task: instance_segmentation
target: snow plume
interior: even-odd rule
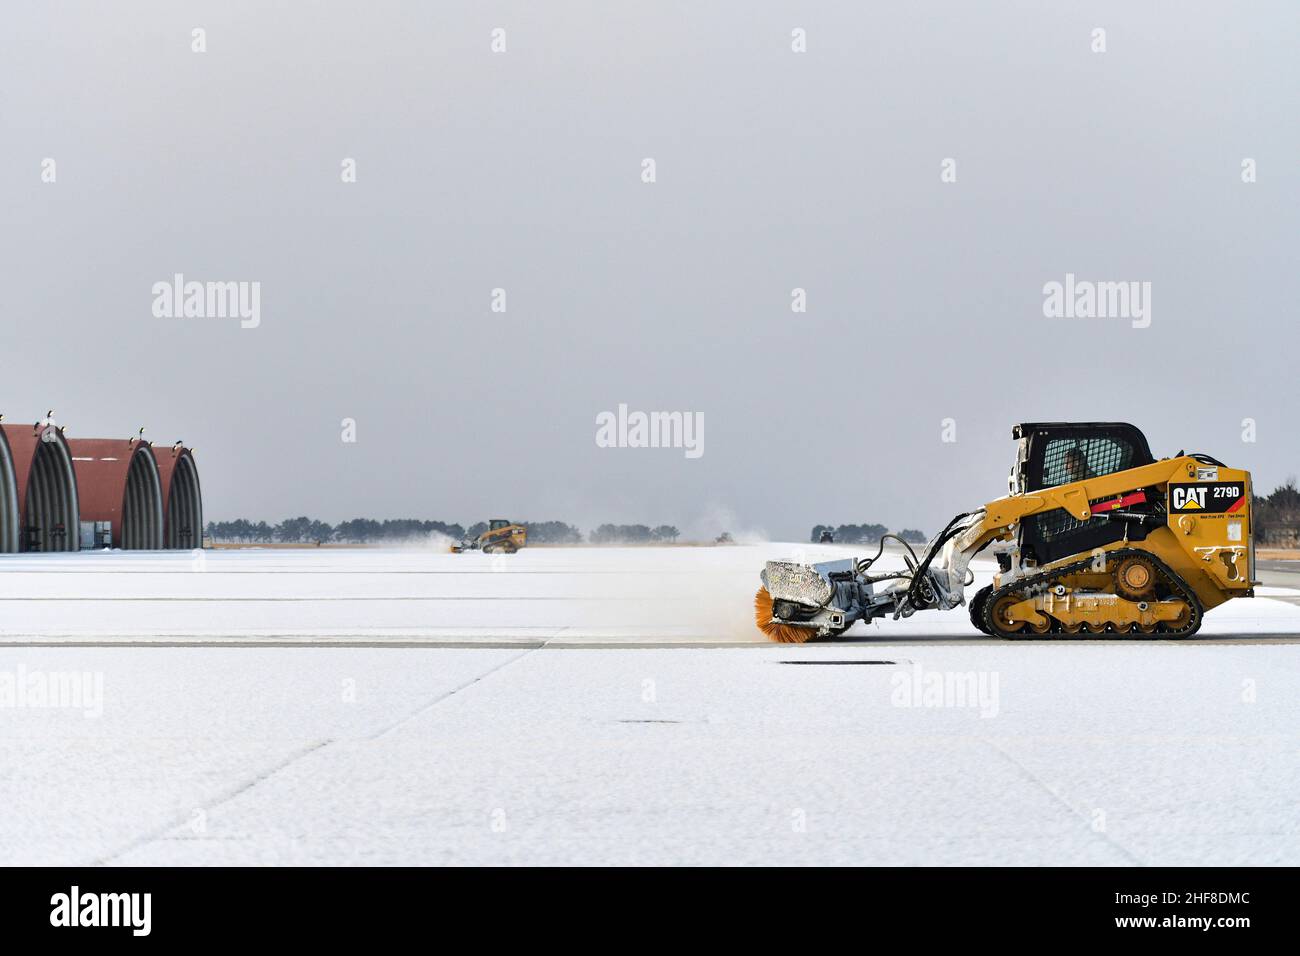
[[[731,508],[715,503],[708,506],[702,514],[691,523],[689,533],[683,537],[704,542],[711,542],[725,532],[730,534],[734,542],[741,544],[765,544],[771,539],[765,530],[747,525],[740,520]]]
[[[460,544],[459,540],[439,531],[431,531],[423,533],[417,533],[403,538],[383,539],[376,542],[381,547],[413,551],[432,551],[438,553],[447,553],[453,544]]]

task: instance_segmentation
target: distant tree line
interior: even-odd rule
[[[456,540],[466,537],[476,537],[488,529],[487,522],[478,522],[466,528],[459,524],[433,520],[405,519],[378,520],[359,518],[341,522],[336,526],[304,516],[286,519],[273,525],[263,521],[253,522],[246,519],[208,522],[206,530],[211,541],[227,543],[338,543],[361,544],[392,542],[438,534]],[[628,544],[673,542],[680,534],[675,527],[664,525],[652,528],[642,525],[621,525],[605,524],[590,533],[590,542],[596,544]],[[529,543],[539,544],[580,544],[585,539],[578,527],[559,521],[519,522],[527,526]]]
[[[819,542],[824,532],[831,532],[835,543],[854,544],[876,544],[882,536],[891,530],[882,524],[845,524],[838,526],[818,524],[813,527],[810,538],[813,543]],[[927,537],[919,530],[908,528],[897,533],[906,541],[925,544]]]
[[[458,539],[465,533],[460,524],[418,519],[390,519],[382,521],[359,518],[341,522],[334,530],[333,538],[323,537],[318,534],[300,538],[281,538],[282,541],[315,541],[365,544],[370,542],[401,540],[438,534]],[[323,530],[330,528],[322,523]],[[305,519],[293,519],[298,523]]]
[[[1300,546],[1300,494],[1295,477],[1291,477],[1269,495],[1254,497],[1252,523],[1259,544],[1277,547],[1292,548]]]
[[[678,528],[667,525],[661,525],[654,528],[642,524],[628,525],[603,524],[590,533],[590,541],[594,544],[635,544],[668,543],[674,542],[679,536]]]
[[[213,541],[241,543],[303,543],[322,542],[366,543],[373,541],[396,540],[437,533],[459,539],[465,532],[460,524],[414,519],[392,519],[381,521],[370,519],[354,519],[335,525],[301,516],[285,519],[274,526],[264,521],[254,522],[244,519],[208,523],[205,530]]]
[[[277,524],[241,519],[209,522],[206,527],[207,536],[214,542],[252,544],[289,543],[322,543],[368,544],[403,541],[437,534],[456,540],[466,537],[475,538],[489,528],[486,522],[478,522],[466,528],[459,523],[417,519],[351,519],[334,525],[304,516],[285,519]],[[675,543],[681,535],[677,527],[665,524],[653,527],[642,524],[602,524],[585,535],[576,526],[560,521],[523,522],[527,526],[529,543],[539,544],[579,544],[585,541],[597,545],[637,545]],[[881,524],[847,524],[836,526],[818,524],[812,530],[811,541],[819,541],[823,531],[831,531],[837,544],[875,544],[889,529]],[[924,543],[927,537],[915,529],[905,529],[899,533],[906,541]],[[1299,494],[1291,484],[1291,494]]]

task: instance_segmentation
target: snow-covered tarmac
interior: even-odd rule
[[[750,605],[763,559],[799,553],[814,561],[852,549],[758,545],[715,549],[530,549],[513,556],[446,555],[418,549],[15,556],[0,557],[0,862],[49,864],[384,863],[1296,864],[1300,859],[1295,796],[1300,790],[1300,650],[1283,636],[1300,634],[1300,609],[1280,590],[1210,612],[1201,640],[1001,643],[975,635],[962,611],[855,629],[849,643],[794,647],[755,645]],[[72,707],[44,704],[32,690],[74,673],[103,690]]]

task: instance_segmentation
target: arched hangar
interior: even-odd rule
[[[164,532],[163,492],[159,467],[150,443],[140,438],[126,440],[94,439],[70,439],[69,444],[79,491],[80,522],[96,524],[95,545],[130,550],[154,550],[163,548]]]
[[[0,424],[4,440],[0,447],[0,509],[0,545],[6,551],[55,552],[79,550],[80,511],[77,482],[69,445],[61,429],[53,424],[38,422],[33,425]]]
[[[192,549],[202,547],[203,517],[201,488],[192,450],[178,442],[169,449],[155,450],[161,478],[164,519],[163,547],[169,549]]]

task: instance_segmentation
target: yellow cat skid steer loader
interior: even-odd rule
[[[1012,430],[1019,447],[1008,495],[953,518],[918,557],[904,541],[906,570],[871,574],[871,567],[884,551],[884,538],[875,557],[811,565],[777,561],[767,562],[755,604],[757,625],[773,641],[793,643],[842,634],[855,622],[891,615],[895,620],[925,609],[947,610],[965,604],[964,588],[972,582],[969,563],[987,548],[999,564],[992,584],[977,591],[968,605],[972,624],[988,635],[1005,638],[1109,634],[1178,638],[1196,633],[1206,612],[1234,597],[1252,597],[1256,586],[1250,475],[1201,453],[1155,460],[1141,431],[1127,423],[1023,423]]]
[[[456,553],[472,550],[481,550],[487,553],[513,553],[526,545],[527,527],[521,524],[513,523],[505,519],[491,519],[487,529],[475,538],[465,537],[460,544],[451,546],[451,552]]]

